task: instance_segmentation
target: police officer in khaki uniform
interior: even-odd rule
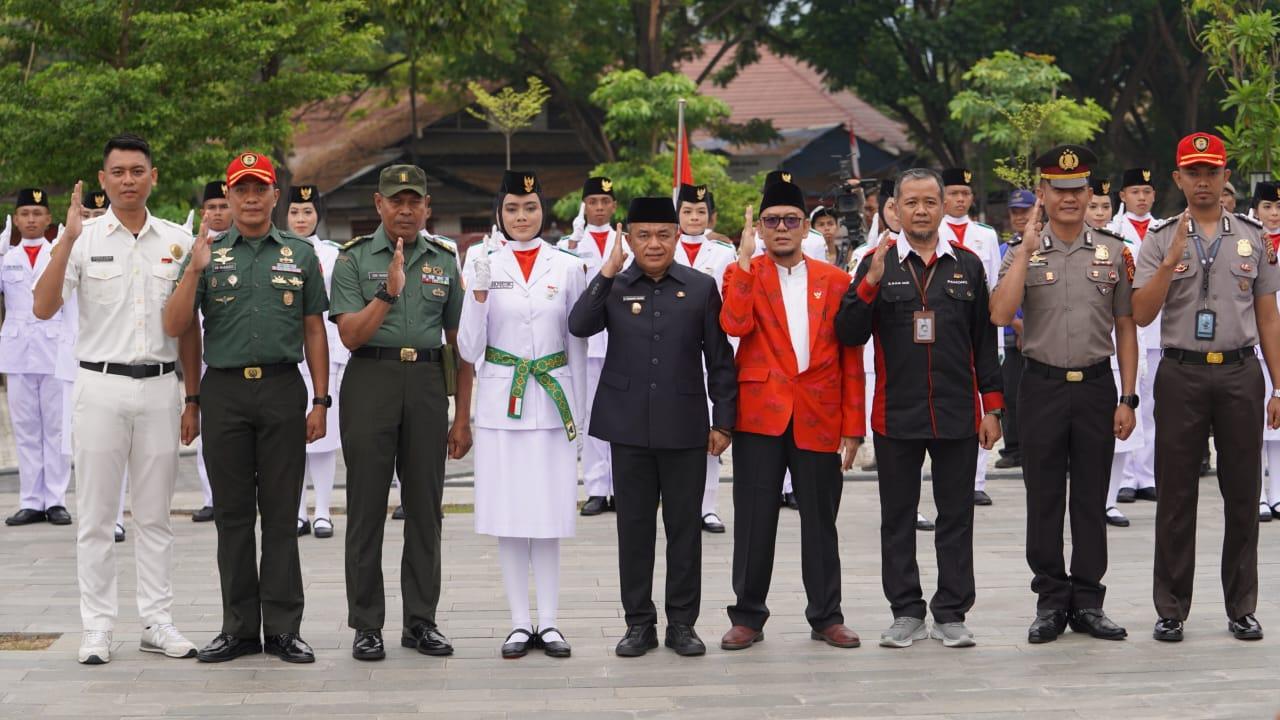
[[[164,332],[176,337],[189,327],[198,308],[204,316],[205,373],[201,385],[206,463],[212,487],[224,616],[221,633],[196,656],[203,662],[221,662],[264,650],[294,664],[314,662],[314,652],[298,635],[304,602],[295,520],[304,478],[306,443],[324,437],[329,378],[328,347],[322,315],[329,305],[318,260],[310,242],[274,227],[270,216],[280,196],[273,167],[267,156],[245,151],[233,160],[227,170],[228,199],[235,219],[233,228],[215,238],[199,237],[184,264],[182,278],[164,311]],[[310,413],[306,413],[306,389],[298,369],[304,349],[315,392]],[[262,517],[262,548],[260,574],[254,528],[259,510]]]
[[[1153,599],[1159,618],[1152,635],[1162,641],[1181,641],[1192,598],[1199,469],[1202,450],[1212,429],[1218,454],[1219,487],[1224,500],[1225,528],[1222,552],[1222,576],[1230,633],[1242,640],[1262,639],[1262,628],[1254,616],[1258,592],[1257,556],[1258,514],[1255,509],[1261,486],[1260,456],[1264,421],[1272,428],[1280,427],[1280,401],[1274,393],[1264,409],[1265,384],[1255,348],[1260,343],[1272,381],[1280,379],[1280,322],[1275,293],[1280,290],[1280,278],[1275,251],[1257,222],[1224,210],[1220,198],[1229,175],[1222,139],[1199,131],[1181,139],[1173,178],[1189,204],[1183,213],[1151,227],[1141,248],[1135,282],[1134,317],[1140,325],[1150,324],[1160,312],[1162,357],[1155,378],[1155,474],[1158,491]]]
[[[1042,177],[1024,240],[1006,253],[991,301],[992,322],[1008,326],[1021,306],[1023,314],[1023,355],[1027,362],[1020,386],[1023,466],[1027,495],[1027,560],[1034,574],[1031,589],[1039,595],[1036,617],[1027,634],[1030,643],[1052,642],[1069,627],[1100,639],[1119,640],[1128,634],[1102,612],[1105,589],[1101,582],[1107,566],[1105,503],[1116,437],[1127,438],[1135,426],[1137,347],[1131,304],[1133,258],[1119,235],[1086,227],[1085,213],[1091,193],[1088,180],[1097,157],[1085,147],[1062,144],[1036,159]],[[1063,524],[1070,507],[1072,550],[1069,571],[1063,556]],[[1119,404],[1110,364],[1111,354],[1118,353],[1121,381]],[[1047,210],[1048,224],[1040,225],[1040,208]]]
[[[358,237],[345,245],[333,268],[331,319],[337,324],[343,344],[353,351],[341,388],[340,422],[347,481],[346,583],[349,626],[356,631],[352,653],[357,660],[376,660],[386,656],[381,633],[385,615],[382,564],[383,535],[392,473],[398,473],[407,517],[401,575],[404,629],[401,644],[429,655],[449,655],[454,649],[436,626],[435,617],[441,583],[441,508],[446,446],[450,457],[458,459],[470,449],[471,365],[464,365],[458,375],[457,414],[450,428],[445,374],[458,366],[443,362],[445,353],[454,353],[463,293],[454,245],[443,239],[420,235],[430,211],[424,171],[413,165],[393,165],[382,170],[374,202],[382,222],[373,235]]]

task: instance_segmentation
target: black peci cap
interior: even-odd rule
[[[941,176],[945,187],[956,186],[971,186],[972,180],[972,172],[965,168],[955,167],[946,169],[942,171]]]
[[[49,204],[47,194],[44,190],[37,188],[24,188],[17,192],[15,207],[18,208],[29,206],[37,206],[49,208]]]
[[[583,186],[582,195],[584,199],[593,195],[606,195],[615,198],[613,190],[613,182],[610,178],[601,176],[588,177]]]
[[[201,202],[203,203],[213,199],[226,199],[227,185],[225,180],[211,181],[205,185]]]
[[[678,224],[678,217],[671,201],[664,197],[637,197],[632,200],[628,208],[627,219],[628,225],[635,223],[661,223]]]
[[[315,185],[295,185],[290,188],[289,199],[289,203],[318,203],[320,196],[318,189]]]
[[[507,194],[520,195],[528,195],[542,192],[536,174],[531,171],[518,171],[506,170],[503,175],[498,191],[499,197]]]

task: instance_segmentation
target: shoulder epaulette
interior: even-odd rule
[[[1092,231],[1099,234],[1124,242],[1127,242],[1123,236],[1116,232],[1108,228],[1102,227],[1104,228],[1093,228]]]
[[[326,239],[319,241],[325,245],[331,246],[338,249],[342,249],[343,244],[331,240]]]
[[[1157,231],[1162,229],[1170,225],[1178,220],[1180,216],[1176,215],[1170,217],[1153,221],[1148,230],[1148,232]]]
[[[1234,213],[1235,217],[1254,226],[1259,229],[1264,229],[1263,223],[1257,219],[1241,213]]]
[[[350,249],[356,245],[372,238],[372,235],[365,235],[356,237],[346,243],[342,244],[340,248],[345,251]]]
[[[730,243],[718,240],[711,241],[716,244],[727,248],[736,252],[736,248]]]
[[[994,232],[995,228],[991,226],[981,222],[975,221],[971,221],[976,225],[980,227],[985,228]]]
[[[455,242],[443,236],[433,235],[427,235],[426,238],[428,242],[439,247],[456,256],[458,255],[458,249]]]
[[[159,223],[169,226],[171,228],[181,230],[187,232],[191,232],[182,224],[178,223],[153,215],[152,218]],[[95,221],[98,218],[94,218]],[[91,221],[85,221],[86,223]]]
[[[576,260],[580,260],[581,258],[575,251],[571,250],[566,247],[561,247],[559,244],[551,246],[557,250],[563,253],[572,257]]]

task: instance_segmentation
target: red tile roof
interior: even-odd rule
[[[716,86],[709,77],[699,87],[700,93],[724,100],[732,109],[731,122],[742,123],[755,118],[772,120],[776,129],[783,130],[851,123],[858,137],[896,153],[913,148],[905,127],[848,91],[830,91],[825,86],[821,75],[810,66],[793,58],[776,55],[766,48],[760,48],[760,61],[745,68],[725,87]],[[720,47],[720,43],[709,43],[702,56],[683,65],[680,69],[687,76],[695,80]]]

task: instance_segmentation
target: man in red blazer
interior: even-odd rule
[[[762,629],[770,614],[766,604],[773,566],[780,496],[785,473],[789,468],[801,518],[802,575],[808,602],[806,610],[812,638],[839,647],[858,647],[860,637],[845,625],[841,609],[841,582],[836,523],[843,483],[842,469],[848,469],[864,437],[864,383],[861,348],[840,345],[833,323],[851,276],[824,261],[804,256],[799,248],[808,231],[803,191],[789,181],[780,181],[766,187],[761,202],[759,233],[767,252],[753,259],[756,231],[748,205],[737,262],[725,270],[721,327],[741,340],[737,356],[739,399],[733,446],[735,527],[734,532],[733,585],[738,601],[727,609],[733,626],[720,641],[723,650],[744,649],[763,639]]]

